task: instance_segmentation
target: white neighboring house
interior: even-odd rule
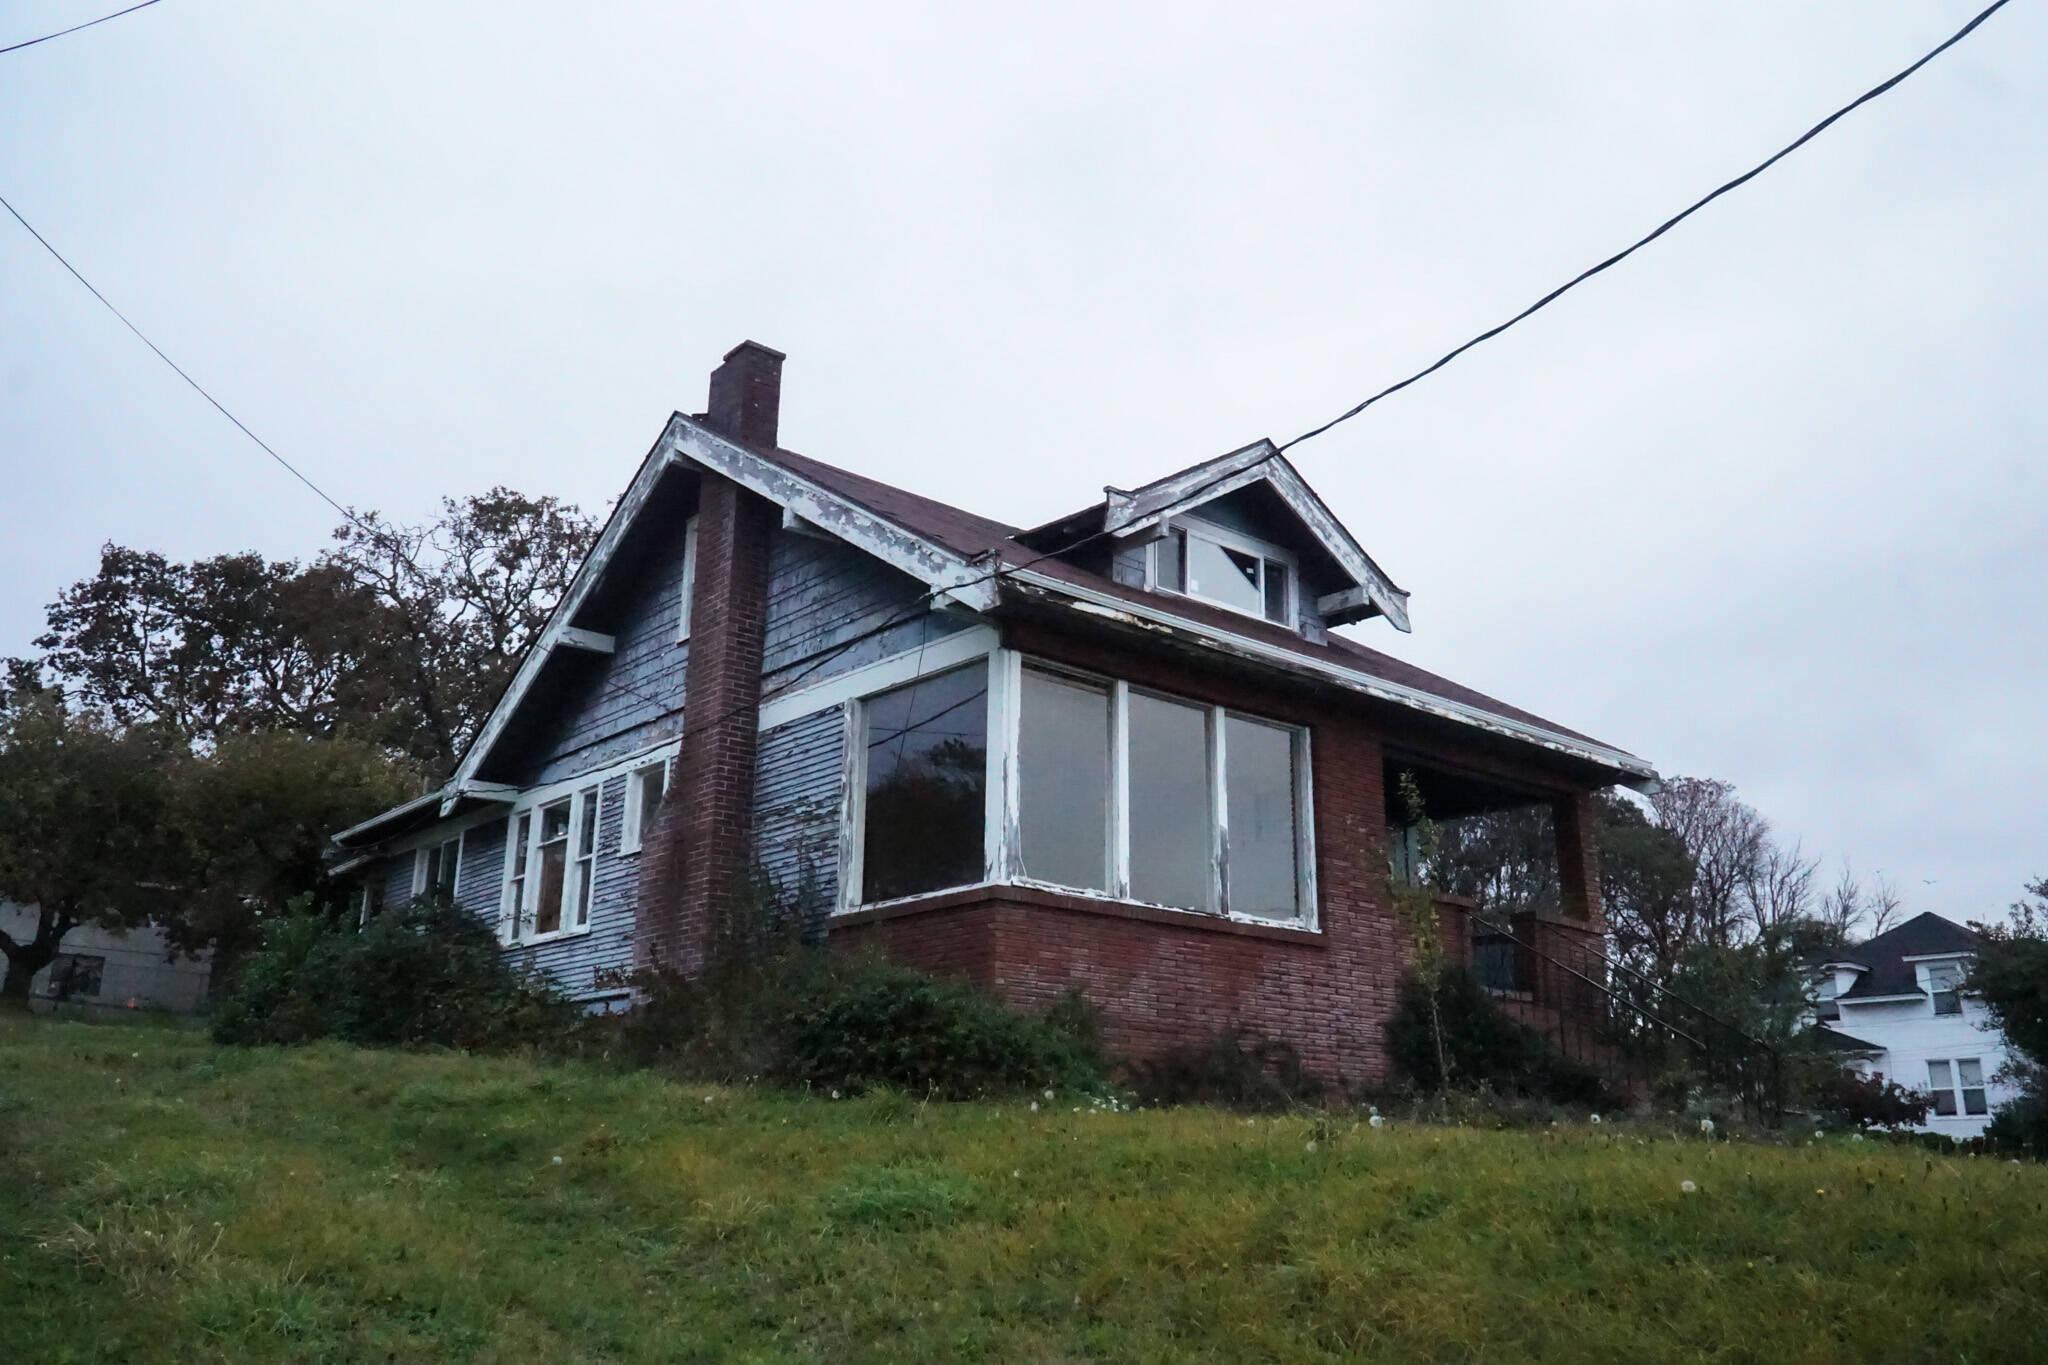
[[[152,1009],[183,1013],[196,1012],[207,1001],[211,963],[210,951],[194,957],[172,955],[162,930],[152,927],[125,933],[111,932],[92,925],[80,925],[67,934],[54,961],[35,976],[31,984],[31,1009],[45,1012],[60,1005],[82,1007],[91,1013],[133,1009]],[[37,917],[32,910],[0,900],[0,931],[19,941],[33,936]]]
[[[1932,1107],[1920,1130],[1967,1138],[1982,1134],[1993,1111],[2018,1093],[1995,1079],[2008,1060],[2008,1046],[1981,1001],[1961,989],[1980,939],[1973,931],[1933,913],[1924,913],[1819,965],[1815,1000],[1817,1023],[1839,1036],[1855,1070],[1866,1077],[1874,1074],[1929,1095]]]

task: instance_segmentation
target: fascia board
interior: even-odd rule
[[[1407,606],[1409,594],[1394,584],[1269,439],[1254,444],[1129,493],[1110,489],[1103,530],[1113,536],[1145,523],[1156,522],[1257,483],[1270,485],[1379,612],[1404,634],[1412,631]]]
[[[659,448],[670,461],[687,461],[717,472],[829,534],[915,578],[972,610],[985,610],[994,604],[997,592],[992,575],[979,561],[965,558],[840,495],[830,491],[768,458],[754,453],[681,415],[673,416]]]
[[[330,836],[331,842],[344,848],[352,838],[371,831],[383,824],[416,812],[430,804],[441,801],[445,787],[386,810],[366,820]]]
[[[1524,743],[1532,743],[1556,753],[1624,773],[1629,784],[1657,781],[1655,769],[1636,756],[1564,735],[1323,660],[1306,657],[1257,640],[1198,623],[1159,608],[1110,596],[1026,569],[1013,570],[1005,576],[1049,596],[1068,598],[1077,610],[1151,630],[1185,633],[1197,642],[1237,656],[1332,682],[1350,691]]]

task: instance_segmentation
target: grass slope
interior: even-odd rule
[[[1071,1102],[923,1106],[895,1095],[846,1102],[709,1088],[586,1067],[318,1047],[292,1052],[219,1050],[189,1031],[0,1020],[0,1361],[51,1361],[1140,1360],[2039,1360],[2048,1357],[2048,1170],[1836,1140],[1778,1148],[1590,1128],[1519,1133],[1293,1118],[1252,1122],[1215,1112],[1072,1113]]]

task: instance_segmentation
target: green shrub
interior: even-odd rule
[[[471,1050],[567,1043],[583,1025],[583,1011],[555,988],[508,962],[491,928],[473,914],[444,901],[423,899],[375,918],[362,928],[302,913],[277,922],[266,931],[263,947],[244,962],[213,1026],[217,1042],[242,1045],[297,1044],[327,1037],[369,1046],[436,1044]]]
[[[632,1063],[661,1065],[708,1080],[758,1078],[853,1093],[883,1086],[948,1099],[1051,1086],[1069,1090],[1101,1086],[1107,1075],[1092,1008],[1071,992],[1042,1015],[1020,1013],[964,982],[938,978],[875,958],[845,956],[821,947],[792,947],[694,979],[652,971],[636,977],[642,1003],[615,1023],[615,1055]]]
[[[1924,1093],[1907,1089],[1880,1077],[1864,1078],[1845,1068],[1838,1070],[1818,1097],[1820,1111],[1830,1116],[1852,1124],[1889,1128],[1914,1126],[1924,1121],[1930,1101]]]
[[[1484,1087],[1503,1093],[1579,1105],[1606,1105],[1615,1100],[1595,1070],[1558,1054],[1540,1034],[1503,1013],[1469,970],[1445,970],[1437,984],[1434,1013],[1441,1024],[1443,1058],[1450,1076],[1440,1067],[1429,992],[1412,974],[1402,982],[1395,1012],[1387,1024],[1387,1051],[1397,1074],[1425,1091]]]
[[[2016,1068],[2028,1087],[2019,1097],[2000,1106],[1994,1114],[1984,1136],[1989,1146],[2002,1153],[2048,1162],[2048,1086],[2042,1083],[2048,1076],[2039,1069]]]
[[[1287,1042],[1263,1037],[1234,1026],[1201,1041],[1130,1065],[1129,1083],[1140,1103],[1152,1105],[1209,1104],[1241,1111],[1270,1112],[1319,1101],[1324,1091],[1321,1082],[1303,1070],[1298,1054]]]

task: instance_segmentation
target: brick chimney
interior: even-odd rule
[[[773,448],[777,445],[780,385],[784,354],[748,339],[728,352],[710,377],[706,424],[721,434],[745,443]]]
[[[749,908],[755,778],[770,546],[780,514],[775,504],[707,468],[699,474],[696,559],[687,660],[681,753],[650,852],[641,866],[638,960],[693,975],[705,969],[723,936]],[[743,444],[772,448],[776,444],[782,353],[748,340],[730,351],[711,376],[705,425]]]

